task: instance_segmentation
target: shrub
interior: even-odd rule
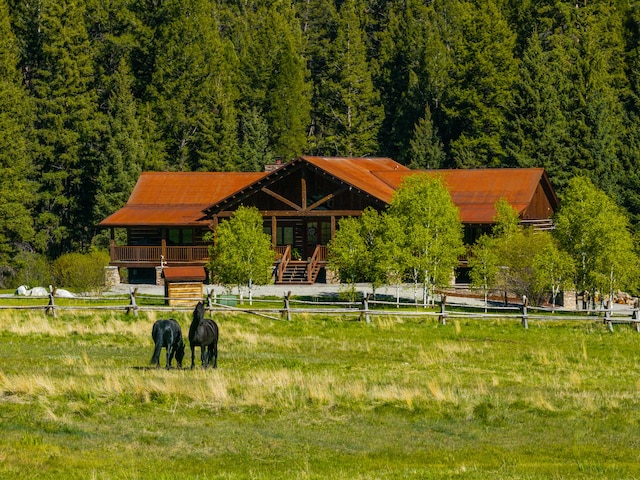
[[[51,270],[51,266],[45,256],[31,251],[22,250],[18,252],[12,263],[14,270],[12,281],[15,287],[25,285],[30,287],[39,286],[48,286],[52,282]]]
[[[57,286],[66,287],[78,291],[85,291],[90,292],[99,291],[104,284],[104,268],[109,262],[109,254],[103,250],[93,250],[87,253],[71,253],[62,255],[54,261],[52,270],[54,279]]]

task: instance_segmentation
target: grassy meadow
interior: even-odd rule
[[[148,368],[153,348],[150,332],[153,322],[167,314],[142,313],[138,318],[121,313],[60,313],[56,319],[41,312],[5,311],[0,313],[0,478],[95,479],[327,478],[340,479],[451,478],[640,478],[640,335],[630,327],[618,326],[612,334],[600,322],[532,323],[527,331],[516,321],[464,320],[441,325],[437,321],[378,316],[369,324],[348,318],[297,315],[291,323],[242,314],[216,315],[221,330],[218,370],[169,370]],[[191,315],[175,314],[186,336]]]

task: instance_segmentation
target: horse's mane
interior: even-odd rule
[[[192,316],[192,320],[189,331],[189,338],[191,339],[195,333],[198,327],[204,320],[204,316],[205,312],[204,305],[202,302],[198,302],[193,312]]]

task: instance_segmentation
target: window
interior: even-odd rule
[[[168,244],[171,245],[178,245],[180,242],[180,231],[179,229],[171,228],[173,229],[169,229],[168,236]]]
[[[172,228],[168,230],[167,241],[168,245],[192,245],[194,236],[193,229],[189,228],[184,229]]]
[[[294,241],[294,226],[278,226],[276,231],[277,233],[277,237],[276,239],[277,245],[293,245]]]

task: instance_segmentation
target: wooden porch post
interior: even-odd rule
[[[331,239],[332,241],[335,237],[336,229],[336,218],[333,214],[331,217]]]
[[[271,233],[272,239],[271,237],[272,243],[272,247],[275,249],[277,246],[277,217],[272,215],[271,220]]]
[[[162,228],[161,237],[161,255],[165,262],[166,260],[167,262],[167,244],[166,240],[167,236],[167,230],[166,228]]]
[[[304,168],[301,173],[302,176],[301,181],[301,206],[304,212],[307,210],[307,185],[305,172]]]
[[[217,230],[219,222],[218,216],[216,215],[214,215],[212,221],[212,223],[210,227],[213,232],[214,240],[214,244],[217,234]]]

